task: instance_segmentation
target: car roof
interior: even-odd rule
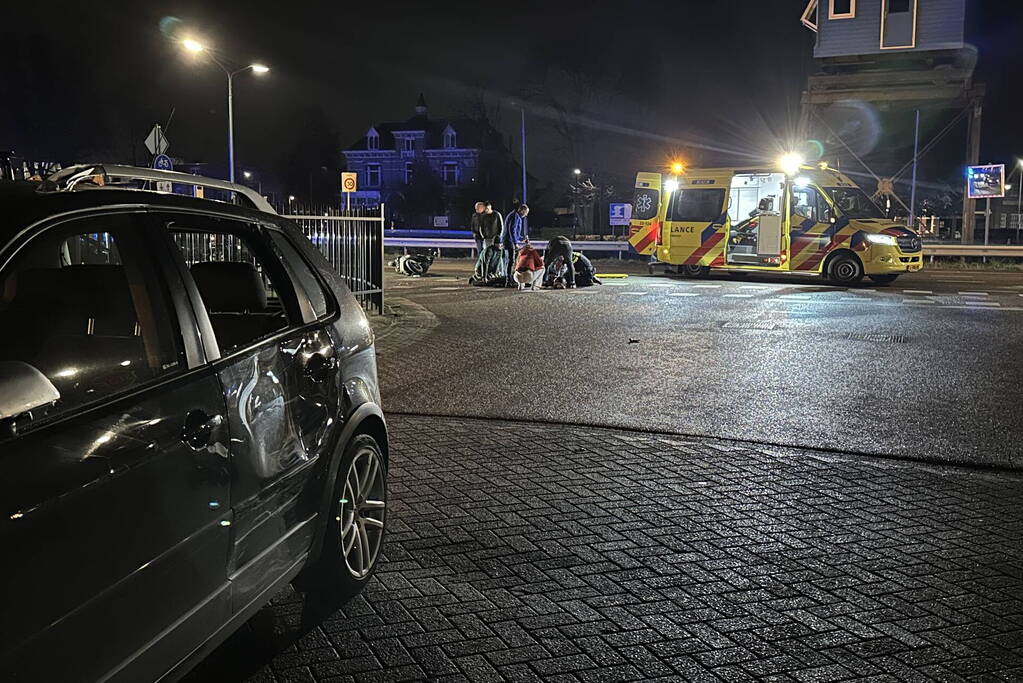
[[[112,187],[92,188],[66,192],[37,192],[38,183],[26,181],[0,181],[0,241],[0,248],[27,226],[49,217],[73,211],[100,208],[106,206],[134,206],[155,208],[190,209],[205,212],[213,212],[242,219],[282,226],[289,222],[277,215],[263,212],[231,203],[170,193]]]

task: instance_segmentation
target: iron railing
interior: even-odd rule
[[[384,296],[384,207],[381,203],[378,209],[365,209],[353,207],[349,212],[331,208],[324,211],[304,213],[293,209],[281,211],[284,217],[294,221],[345,281],[364,309],[383,314]]]

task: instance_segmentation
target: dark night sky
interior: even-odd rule
[[[798,121],[798,96],[812,67],[813,35],[798,24],[804,0],[616,3],[365,3],[149,2],[6,3],[0,11],[5,63],[0,82],[0,145],[33,157],[131,160],[132,142],[176,109],[169,131],[173,156],[214,162],[210,172],[223,173],[226,122],[223,73],[186,57],[160,30],[161,18],[170,16],[238,62],[263,61],[274,69],[266,78],[245,74],[236,79],[236,142],[239,167],[277,173],[296,148],[334,139],[345,147],[374,122],[408,117],[419,92],[425,92],[433,116],[466,114],[482,88],[504,133],[517,134],[518,112],[508,101],[526,101],[530,171],[545,180],[564,178],[573,166],[629,176],[638,168],[658,166],[675,151],[701,164],[723,163],[742,154],[772,158]],[[1019,89],[1021,2],[968,0],[968,37],[980,50],[979,80],[988,83],[983,134],[984,160],[1007,161],[1023,153],[1023,116],[1010,86]],[[579,109],[586,123],[579,153],[566,149],[544,103],[551,97]],[[945,152],[937,151],[928,172],[946,176],[963,155],[963,132],[955,132]],[[923,135],[944,125],[947,115],[925,117]],[[877,163],[901,165],[907,152],[899,149]]]

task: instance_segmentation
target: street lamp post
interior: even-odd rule
[[[1023,223],[1023,212],[1021,212],[1021,208],[1023,208],[1023,158],[1020,159],[1018,159],[1018,163],[1021,173],[1019,184],[1017,210],[1017,216],[1016,220],[1017,224],[1017,244],[1020,242],[1020,231],[1021,223]]]
[[[209,49],[201,43],[193,39],[185,39],[181,42],[185,49],[193,53],[207,52],[211,60],[225,72],[227,79],[228,125],[228,142],[229,180],[235,183],[235,173],[233,129],[233,77],[238,74],[251,69],[254,74],[261,75],[269,72],[269,68],[263,64],[255,63],[242,67],[233,70],[219,58]]]

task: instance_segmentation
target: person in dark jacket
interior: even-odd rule
[[[526,220],[530,208],[525,204],[521,204],[518,208],[509,213],[505,219],[501,239],[502,247],[504,251],[503,257],[506,270],[506,286],[510,287],[516,284],[513,277],[516,263],[515,245],[525,242],[528,238]]]
[[[471,284],[484,284],[488,285],[505,284],[505,269],[502,258],[495,253],[502,249],[501,238],[503,230],[503,220],[501,214],[493,210],[492,205],[488,200],[477,204],[483,206],[483,210],[477,213],[480,250],[473,277],[469,280]]]
[[[566,236],[557,236],[549,241],[545,257],[547,265],[547,276],[545,276],[545,286],[555,286],[555,281],[560,279],[558,274],[562,267],[564,268],[564,283],[567,288],[575,288],[575,271],[572,256],[572,245]]]
[[[482,236],[480,232],[480,218],[486,208],[486,203],[481,201],[475,204],[473,213],[470,220],[470,230],[475,241],[477,254],[481,253],[483,245],[482,241]]]

